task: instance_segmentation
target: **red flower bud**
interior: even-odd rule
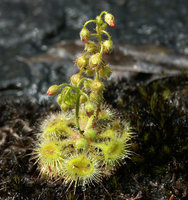
[[[47,94],[48,96],[52,96],[56,95],[59,91],[60,87],[58,85],[54,85],[52,86],[48,89]]]
[[[115,26],[115,22],[114,17],[112,14],[108,13],[106,14],[105,15],[105,22],[111,26],[114,27]]]
[[[82,38],[82,42],[85,43],[87,43],[88,40],[86,38]]]
[[[115,27],[115,21],[111,21],[110,24],[110,26]]]

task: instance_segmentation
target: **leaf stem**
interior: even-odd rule
[[[74,89],[77,90],[78,88],[78,87],[68,84],[65,83],[58,86],[61,87],[66,86],[72,88],[70,89]]]
[[[80,98],[81,94],[79,93],[78,93],[76,101],[76,121],[77,127],[80,133],[83,135],[81,129],[80,130],[79,116],[79,112]]]
[[[90,20],[86,22],[83,27],[84,28],[90,23],[96,23],[96,20]]]
[[[78,82],[77,87],[78,87],[78,89],[84,80],[87,81],[91,81],[87,78],[83,78]]]
[[[107,12],[106,11],[102,11],[99,17],[101,18],[103,14],[107,14]]]
[[[107,35],[109,40],[111,41],[111,37],[109,33],[107,31],[103,30],[102,29],[102,33],[103,33]]]

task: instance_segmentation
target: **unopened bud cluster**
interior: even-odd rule
[[[39,165],[39,169],[42,175],[48,176],[53,179],[64,180],[65,183],[71,183],[80,184],[84,186],[93,182],[99,182],[103,176],[109,175],[124,159],[130,155],[129,147],[132,133],[128,123],[121,119],[114,111],[104,104],[103,99],[104,84],[100,79],[107,79],[111,74],[110,68],[103,59],[103,55],[111,52],[113,48],[113,43],[109,34],[106,30],[107,26],[115,27],[114,16],[104,10],[96,19],[88,21],[84,25],[80,33],[81,40],[85,45],[84,54],[77,58],[75,62],[79,70],[79,72],[71,76],[70,80],[70,84],[66,83],[51,86],[48,90],[47,95],[53,96],[58,94],[57,101],[62,111],[57,114],[53,114],[44,121],[41,126],[41,132],[38,144],[34,152]],[[87,26],[90,22],[96,24],[95,33],[88,30]],[[88,78],[88,76],[93,76],[93,78]]]
[[[108,78],[110,75],[110,67],[107,73],[105,69],[104,71],[105,64],[102,57],[103,53],[107,54],[111,52],[113,49],[113,42],[111,41],[111,37],[107,31],[105,29],[107,28],[107,24],[113,27],[115,26],[115,23],[114,16],[111,14],[103,11],[101,15],[96,17],[96,20],[91,20],[85,23],[85,24],[80,33],[80,36],[81,40],[85,45],[85,54],[81,56],[76,59],[76,63],[79,69],[89,76],[95,74],[93,73],[98,73],[99,76],[99,77],[104,78]],[[96,25],[96,33],[92,33],[85,27],[90,23],[95,23]],[[92,41],[92,37],[93,39],[94,37],[99,41],[97,42]],[[104,20],[103,22],[102,15],[104,15]],[[98,72],[102,71],[102,75],[101,77],[100,75],[101,73]],[[105,38],[105,40],[102,39]]]

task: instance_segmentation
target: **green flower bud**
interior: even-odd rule
[[[91,90],[93,91],[102,92],[104,89],[104,85],[101,81],[97,80],[93,80],[91,84]]]
[[[64,102],[65,104],[72,108],[72,106],[73,108],[76,102],[76,100],[77,94],[69,91],[69,92],[67,95],[65,91]]]
[[[91,82],[89,81],[85,81],[84,83],[84,87],[86,90],[90,90],[90,88]]]
[[[106,65],[102,67],[99,71],[99,76],[102,78],[106,78],[110,77],[110,76],[112,72],[110,67]]]
[[[93,103],[89,102],[85,105],[85,109],[88,114],[92,115],[96,109],[96,107]]]
[[[80,98],[80,102],[81,104],[86,102],[87,100],[87,99],[85,95],[81,95]]]
[[[92,68],[94,68],[98,66],[102,63],[102,58],[100,54],[99,53],[95,53],[97,54],[92,54],[94,55],[90,56],[89,61],[89,66]]]
[[[85,56],[81,56],[76,59],[76,63],[78,67],[80,70],[86,67],[88,62],[87,58]]]
[[[100,28],[103,30],[106,29],[107,25],[106,23],[103,23]]]
[[[65,104],[67,103],[62,102],[60,107],[62,111],[66,111],[64,112],[68,111],[69,107],[70,109],[69,105]]]
[[[70,79],[71,79],[71,83],[76,86],[81,79],[83,78],[81,74],[79,73],[72,75]]]
[[[86,133],[86,136],[91,138],[94,139],[96,138],[96,131],[95,130],[91,128],[92,129],[88,129]]]
[[[97,24],[101,25],[102,23],[103,25],[103,19],[102,21],[101,17],[97,16],[96,18]]]
[[[87,147],[87,140],[83,138],[80,138],[76,140],[75,145],[75,146],[77,150],[84,149]]]
[[[88,40],[90,36],[90,31],[86,28],[85,27],[83,28],[82,29],[80,33],[80,37],[82,41],[82,42],[87,43]]]
[[[57,103],[60,105],[62,102],[63,98],[62,94],[59,94],[57,97]]]
[[[97,44],[96,46],[95,42],[91,41],[88,41],[85,45],[85,51],[87,51],[89,53],[95,53],[97,50]]]
[[[89,76],[93,76],[94,72],[95,71],[91,68],[89,68],[85,70],[85,74]]]
[[[105,14],[104,18],[106,23],[113,27],[115,26],[115,22],[114,17],[112,14],[108,13],[106,14]]]
[[[47,94],[48,96],[52,96],[56,95],[59,91],[60,87],[58,85],[54,85],[52,86],[48,89]]]
[[[90,95],[90,100],[94,102],[99,103],[102,101],[102,94],[99,94],[95,92],[91,92]]]
[[[103,42],[103,49],[104,53],[110,53],[112,51],[113,47],[113,42],[111,40],[107,40]]]

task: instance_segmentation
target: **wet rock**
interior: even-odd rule
[[[164,74],[166,75],[181,74],[182,70],[188,70],[188,56],[176,53],[172,50],[162,47],[151,45],[139,46],[127,45],[123,44],[121,45],[115,46],[113,53],[103,56],[107,63],[110,63],[113,72],[111,77],[114,79],[125,77],[130,79],[135,74],[141,73],[157,75],[160,76]],[[39,74],[37,67],[39,63],[43,65],[46,64],[64,65],[69,67],[64,69],[67,75],[72,74],[69,72],[77,70],[77,68],[74,63],[75,58],[81,55],[84,48],[84,45],[79,41],[62,41],[55,44],[49,48],[47,52],[38,55],[33,57],[28,58],[24,57],[17,58],[22,62],[26,63],[31,68],[31,72],[36,75]]]
[[[78,70],[74,63],[76,57],[80,56],[84,47],[82,43],[78,41],[67,42],[65,41],[60,42],[56,43],[45,52],[32,57],[17,56],[17,60],[18,66],[16,71],[9,71],[6,75],[7,80],[3,77],[2,77],[0,90],[3,96],[12,96],[18,98],[26,95],[34,100],[38,99],[40,101],[46,98],[45,95],[48,87],[52,84],[65,82],[69,81],[69,77]],[[176,54],[171,50],[154,46],[149,46],[139,47],[127,45],[121,45],[116,47],[111,55],[105,56],[105,60],[110,63],[113,71],[112,78],[115,79],[125,77],[131,80],[131,77],[138,73],[142,73],[154,75],[171,74],[180,74],[182,70],[187,68],[188,64],[188,60],[186,56]],[[181,64],[183,60],[184,65],[179,65]]]
[[[139,45],[152,44],[156,45],[163,46],[174,49],[179,52],[187,54],[188,52],[187,46],[188,46],[188,23],[186,19],[188,12],[188,4],[187,0],[174,1],[168,0],[164,1],[160,0],[149,1],[151,0],[143,0],[139,1],[135,0],[98,0],[94,1],[82,0],[75,1],[66,1],[66,5],[67,23],[68,27],[73,30],[71,34],[66,29],[63,35],[67,38],[72,39],[73,35],[78,40],[78,36],[75,32],[79,31],[82,24],[88,19],[95,17],[102,10],[106,10],[112,12],[116,18],[116,23],[117,25],[115,29],[111,31],[112,36],[116,43],[124,43],[134,45]]]
[[[0,2],[0,11],[1,15],[0,22],[1,27],[0,32],[0,45],[5,48],[14,46],[28,41],[36,43],[41,44],[44,39],[50,34],[57,34],[58,30],[64,26],[65,20],[64,10],[63,6],[63,2],[59,0],[49,1],[50,0],[42,1],[37,0],[27,1],[20,0],[16,1],[6,0],[5,2],[4,0]]]
[[[23,96],[28,93],[28,87],[32,88],[29,94],[32,96],[33,92],[37,86],[35,84],[36,80],[31,75],[29,67],[17,61],[17,55],[32,55],[42,50],[43,42],[45,39],[50,37],[50,35],[56,35],[65,25],[65,16],[63,4],[62,0],[48,1],[41,1],[37,0],[29,1],[18,0],[18,1],[5,0],[0,2],[0,46],[0,65],[1,69],[0,78],[0,89],[1,93],[0,96],[15,97],[19,97]]]

